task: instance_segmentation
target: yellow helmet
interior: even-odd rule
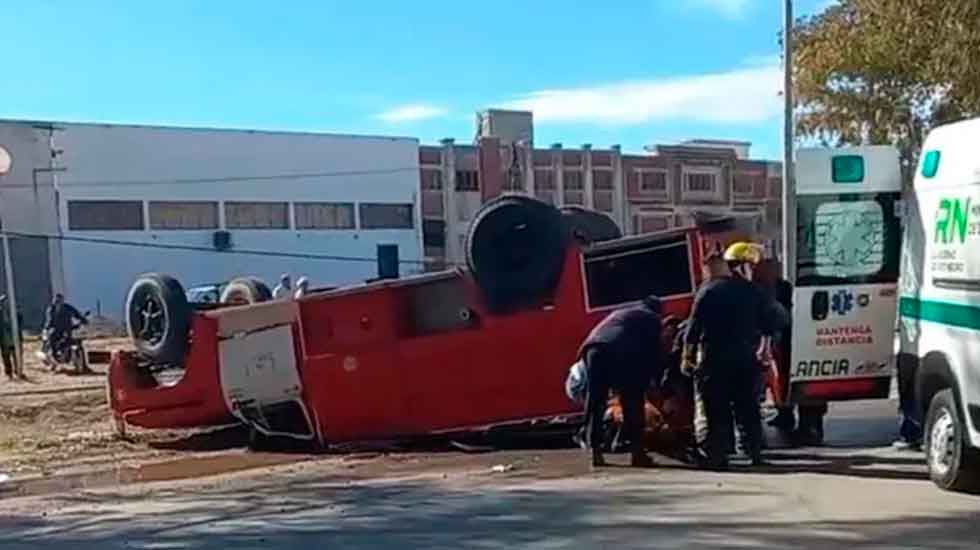
[[[758,244],[747,242],[737,242],[730,245],[725,251],[723,256],[726,261],[733,262],[745,262],[755,264],[761,261],[763,253],[763,247]]]

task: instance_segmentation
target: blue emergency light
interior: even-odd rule
[[[941,157],[940,151],[936,150],[932,150],[927,152],[924,156],[922,164],[922,175],[926,178],[932,178],[937,174]]]

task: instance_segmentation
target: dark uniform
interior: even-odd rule
[[[698,410],[696,428],[697,441],[706,454],[709,465],[724,466],[727,462],[726,455],[733,437],[733,410],[739,425],[744,428],[745,448],[754,461],[761,461],[762,429],[756,390],[761,374],[756,357],[759,334],[770,334],[787,321],[785,311],[770,301],[751,283],[741,278],[728,277],[708,281],[698,290],[685,338],[689,350],[700,346],[702,357],[694,379]]]
[[[654,377],[659,377],[661,368],[660,315],[660,301],[654,297],[649,297],[640,305],[615,311],[594,328],[582,345],[579,354],[587,367],[588,393],[585,405],[586,434],[595,465],[601,465],[603,439],[602,426],[611,388],[619,393],[624,417],[624,431],[629,441],[634,464],[639,465],[649,462],[643,450],[642,438],[645,421],[644,412],[645,393]]]
[[[45,328],[49,333],[48,343],[54,350],[63,339],[71,335],[72,327],[75,320],[82,324],[88,323],[85,317],[73,306],[67,303],[56,301],[48,306],[46,311]]]

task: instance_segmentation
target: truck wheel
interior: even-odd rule
[[[622,237],[622,231],[611,217],[599,211],[591,210],[578,206],[566,206],[561,209],[562,219],[570,236],[580,243],[585,245],[617,239]]]
[[[954,394],[950,388],[939,392],[933,397],[928,410],[925,427],[925,452],[930,477],[936,485],[945,490],[968,492],[980,492],[980,458],[975,450],[969,448],[966,442],[965,426],[960,418]]]
[[[567,232],[559,211],[547,203],[526,197],[509,196],[496,199],[484,205],[471,223],[466,241],[466,257],[468,266],[481,290],[490,309],[499,311],[531,304],[544,298],[555,289],[562,272],[567,241]]]
[[[184,357],[188,343],[188,334],[190,318],[190,310],[184,290],[177,280],[167,275],[152,273],[139,276],[131,287],[126,302],[126,313],[127,331],[139,353],[157,364],[180,364]]]
[[[222,292],[219,300],[221,304],[236,305],[244,305],[257,303],[267,301],[271,299],[272,293],[269,287],[260,279],[256,277],[240,277],[234,279],[228,283]]]

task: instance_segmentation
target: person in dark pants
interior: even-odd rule
[[[762,425],[756,390],[761,373],[757,363],[756,353],[759,334],[771,334],[786,323],[786,314],[778,304],[766,300],[753,284],[742,278],[734,277],[722,256],[713,253],[705,261],[706,280],[696,295],[685,337],[684,369],[693,373],[696,401],[696,436],[702,455],[702,465],[723,470],[727,465],[728,448],[732,439],[733,413],[744,430],[745,449],[755,465],[762,464]],[[700,350],[700,360],[695,359],[696,350]]]
[[[54,296],[53,300],[46,310],[44,329],[48,332],[48,346],[57,346],[64,339],[71,336],[72,331],[74,327],[73,323],[77,320],[81,324],[87,324],[87,319],[73,306],[65,301],[64,296],[59,293]]]
[[[899,400],[899,438],[892,445],[898,450],[921,450],[923,435],[921,409],[915,397],[915,378],[918,362],[914,357],[906,357],[900,355],[897,364],[897,377]]]
[[[637,467],[649,467],[654,463],[643,448],[644,412],[645,393],[654,377],[659,377],[661,368],[660,301],[656,296],[649,296],[639,305],[618,310],[609,315],[592,330],[580,348],[579,356],[585,363],[588,381],[588,390],[585,406],[586,436],[592,455],[592,466],[597,467],[605,465],[602,449],[603,443],[603,422],[611,389],[618,392],[623,409],[624,431],[630,444],[631,464]]]
[[[824,437],[823,420],[829,408],[825,401],[798,404],[799,425],[794,414],[794,405],[786,405],[778,409],[776,417],[770,421],[770,425],[788,435],[796,444],[821,445]],[[779,265],[775,260],[767,259],[760,263],[757,269],[755,281],[763,292],[776,301],[785,309],[791,321],[793,285],[779,275]],[[788,399],[792,333],[792,323],[776,334],[773,339],[778,349],[780,376],[784,397]]]
[[[19,372],[16,362],[16,355],[14,346],[13,329],[10,318],[5,294],[0,297],[0,356],[2,359],[4,373],[8,379],[13,379]]]

